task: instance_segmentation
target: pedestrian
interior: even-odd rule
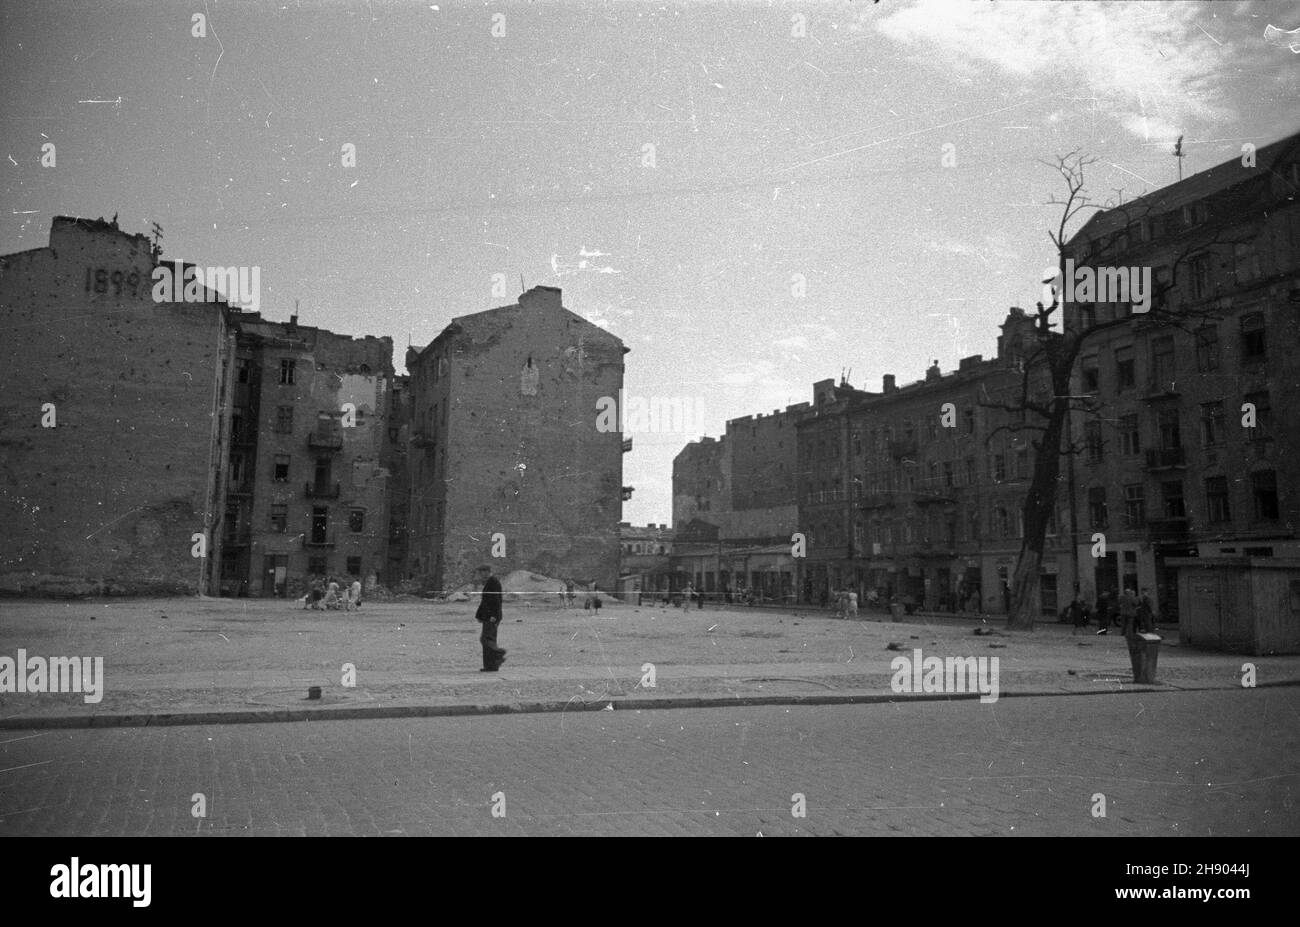
[[[1149,594],[1149,589],[1143,588],[1137,607],[1137,615],[1139,626],[1139,631],[1151,633],[1155,631],[1155,610]]]
[[[702,610],[703,608],[705,595],[703,590],[699,589],[696,594],[697,610]]]
[[[1137,597],[1131,588],[1125,588],[1119,600],[1119,615],[1121,623],[1121,632],[1127,639],[1138,633],[1138,607],[1139,603]]]
[[[362,591],[362,585],[359,579],[355,579],[351,585],[350,590],[350,604],[351,608],[359,609],[361,605]]]
[[[1108,592],[1102,591],[1097,597],[1095,610],[1098,626],[1097,635],[1107,635],[1113,619],[1113,606]]]
[[[480,640],[483,653],[483,663],[482,672],[496,672],[505,661],[507,651],[499,646],[497,642],[498,627],[502,619],[502,588],[499,580],[492,574],[490,566],[483,565],[477,568],[475,579],[483,584],[480,599],[475,617],[482,625]]]
[[[575,586],[571,579],[566,582],[564,592],[564,608],[571,608],[575,600]]]
[[[331,575],[328,579],[323,605],[327,609],[336,609],[340,607],[339,585]]]
[[[1067,607],[1067,618],[1073,623],[1072,636],[1086,629],[1091,617],[1091,613],[1087,606],[1078,596]]]
[[[849,617],[856,619],[858,618],[858,593],[855,591],[850,591],[848,595],[848,609]]]

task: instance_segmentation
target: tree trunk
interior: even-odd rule
[[[1054,511],[1060,468],[1061,441],[1069,399],[1059,398],[1052,403],[1052,414],[1046,421],[1044,434],[1036,452],[1031,484],[1023,505],[1024,538],[1011,585],[1011,605],[1006,627],[1012,630],[1033,630],[1039,612],[1040,573],[1047,527]],[[1060,370],[1061,364],[1056,356],[1052,356],[1052,378],[1055,397],[1065,397],[1068,393],[1070,369]]]

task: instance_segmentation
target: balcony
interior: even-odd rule
[[[314,483],[309,482],[305,484],[305,495],[307,498],[320,499],[336,499],[340,497],[341,493],[341,484],[337,482],[332,484],[318,482]]]
[[[890,456],[896,459],[900,459],[906,457],[915,457],[917,453],[917,442],[915,437],[891,440],[887,443]]]
[[[334,432],[313,431],[308,434],[308,447],[317,450],[341,450],[343,445],[343,439],[340,433]]]
[[[1185,517],[1154,519],[1147,523],[1148,539],[1153,542],[1186,541],[1189,534],[1189,520]]]
[[[1176,380],[1165,379],[1163,380],[1149,382],[1142,396],[1143,401],[1155,401],[1176,398],[1182,394],[1176,385]]]
[[[1151,449],[1146,450],[1146,466],[1148,470],[1164,470],[1186,467],[1185,450],[1182,446],[1169,448]]]
[[[333,531],[323,531],[313,530],[303,536],[303,547],[308,549],[325,548],[331,548],[335,546],[335,535]]]

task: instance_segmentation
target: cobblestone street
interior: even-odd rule
[[[654,711],[95,730],[6,731],[0,737],[0,835],[758,835],[1300,835],[1300,688],[1275,689],[1011,699],[988,705],[971,702]],[[196,793],[205,797],[207,817],[192,817]],[[806,818],[792,815],[796,792],[806,799]],[[504,793],[504,817],[492,816],[495,793]],[[1106,817],[1093,817],[1097,794],[1105,795]]]

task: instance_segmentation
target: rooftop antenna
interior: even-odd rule
[[[1182,144],[1184,136],[1180,135],[1177,140],[1172,155],[1178,159],[1178,165],[1179,181],[1183,180],[1182,161],[1185,155],[1182,149]]]
[[[526,288],[524,278],[524,276],[521,271],[520,275],[521,291],[521,295],[526,292]]]

